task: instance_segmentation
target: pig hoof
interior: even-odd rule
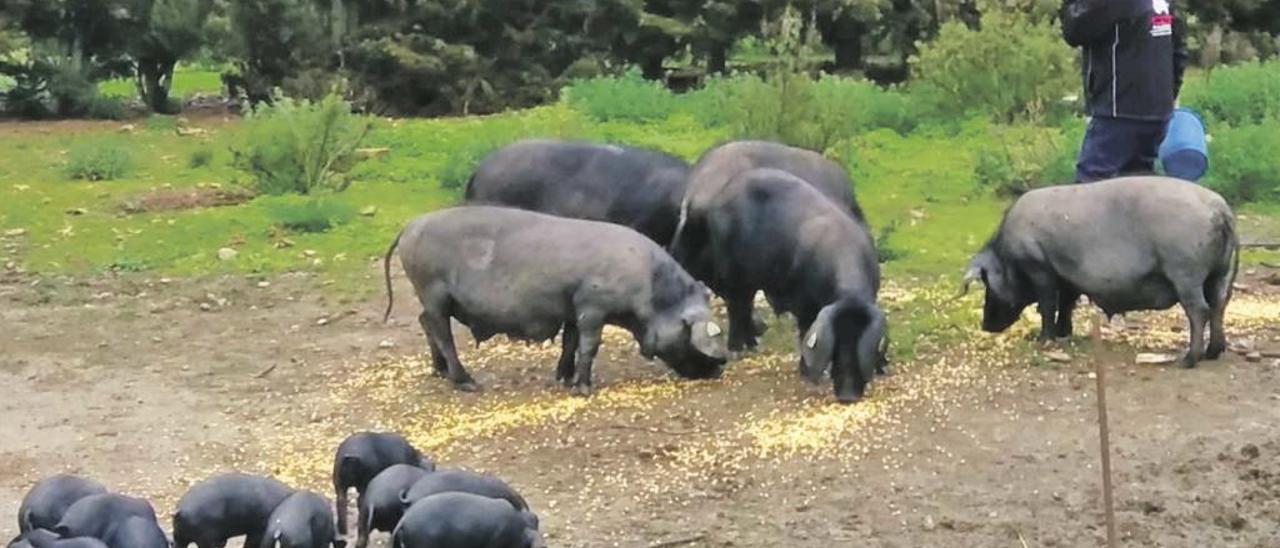
[[[591,397],[593,390],[590,385],[576,385],[573,389],[574,395],[581,397]]]
[[[1204,358],[1210,360],[1214,360],[1219,359],[1226,349],[1226,342],[1222,343],[1210,343],[1206,351]]]
[[[465,380],[467,381],[454,382],[454,388],[459,391],[471,393],[477,392],[479,391],[479,387],[474,381],[470,380]]]
[[[1191,369],[1197,366],[1198,359],[1190,355],[1186,355],[1183,359],[1179,361],[1179,366],[1184,369]]]

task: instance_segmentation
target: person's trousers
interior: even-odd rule
[[[1158,154],[1158,149],[1166,134],[1167,122],[1146,121],[1100,117],[1093,117],[1089,123],[1078,159],[1076,182],[1083,183],[1130,175],[1152,174]]]

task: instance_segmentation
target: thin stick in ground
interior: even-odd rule
[[[1117,548],[1118,544],[1116,533],[1113,497],[1113,490],[1110,452],[1109,431],[1106,397],[1105,365],[1101,345],[1101,324],[1104,320],[1104,313],[1098,312],[1095,316],[1093,328],[1091,334],[1093,348],[1091,352],[1095,368],[1100,446],[1105,519],[1107,532],[1107,547]]]

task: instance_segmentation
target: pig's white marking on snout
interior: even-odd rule
[[[469,268],[477,270],[487,270],[493,260],[494,242],[492,239],[485,239],[474,238],[466,240],[463,244],[464,257]]]
[[[719,335],[722,331],[720,327],[714,322],[708,322],[706,326],[706,332],[709,337],[715,337]]]
[[[813,332],[815,333],[810,334],[805,344],[808,348],[813,349],[816,347],[817,338],[818,336],[817,332]]]
[[[624,149],[616,145],[609,144],[604,146],[604,148],[615,154],[620,154],[624,152]]]

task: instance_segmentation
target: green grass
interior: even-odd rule
[[[197,94],[204,94],[211,95],[220,93],[222,89],[221,71],[182,67],[180,65],[175,72],[174,83],[170,95],[175,98],[187,98]],[[99,86],[100,91],[107,96],[127,98],[134,98],[139,97],[136,82],[133,78],[122,78],[102,82]]]
[[[466,168],[457,166],[457,154],[528,137],[579,138],[656,148],[693,160],[708,148],[731,137],[726,129],[709,129],[685,112],[644,124],[619,121],[598,122],[562,104],[488,117],[379,121],[366,146],[391,149],[385,158],[367,161],[355,167],[353,185],[345,192],[325,196],[326,208],[341,212],[342,221],[316,233],[283,228],[279,198],[258,198],[238,206],[125,215],[119,205],[127,198],[159,189],[236,184],[247,177],[229,166],[228,148],[241,138],[238,125],[219,126],[203,137],[176,137],[165,118],[142,124],[143,130],[120,134],[114,124],[68,136],[32,130],[0,132],[0,177],[0,232],[21,228],[27,233],[9,240],[20,245],[0,262],[16,261],[29,271],[47,274],[85,275],[112,269],[147,272],[156,275],[263,274],[308,270],[333,283],[329,291],[363,297],[382,291],[376,262],[405,222],[418,214],[456,203],[462,190],[445,186],[440,176]],[[967,261],[993,231],[1008,201],[974,181],[976,154],[993,139],[984,126],[955,133],[922,130],[908,136],[881,129],[835,146],[830,152],[853,173],[858,197],[882,246],[894,259],[883,268],[889,289],[908,293],[885,299],[891,318],[895,358],[913,356],[920,341],[945,341],[963,325],[973,325],[979,314],[976,298],[953,302],[949,297]],[[131,149],[135,167],[120,179],[99,183],[68,180],[63,170],[69,150],[84,142],[107,141]],[[1248,215],[1280,220],[1280,206],[1273,204],[1241,208]],[[770,340],[781,348],[791,344],[789,325]],[[1275,252],[1246,254],[1246,262],[1276,261]],[[239,251],[233,260],[220,260],[217,251],[226,246]],[[211,162],[191,162],[192,155],[215,150]],[[373,216],[349,213],[376,208]]]

